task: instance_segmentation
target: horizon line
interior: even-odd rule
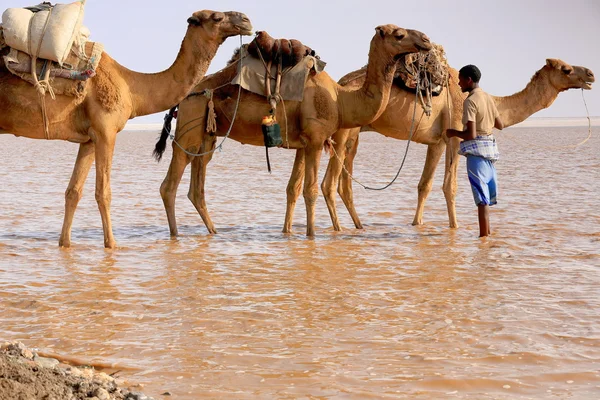
[[[519,123],[509,127],[509,128],[522,127],[567,127],[571,126],[575,127],[584,126],[588,126],[588,117],[582,116],[584,117],[531,117]],[[122,130],[138,130],[153,129],[162,127],[163,123],[161,122],[152,122],[140,123],[129,121]],[[590,120],[591,126],[600,126],[600,116],[589,116]],[[173,131],[176,129],[173,126]]]

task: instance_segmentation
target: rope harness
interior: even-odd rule
[[[276,57],[278,61],[276,76],[275,78],[271,75],[272,60],[266,63],[263,57],[261,49],[259,47],[257,52],[262,63],[265,68],[265,86],[266,96],[271,108],[269,112],[270,116],[265,117],[262,124],[263,134],[265,138],[265,149],[268,173],[271,173],[271,168],[268,149],[270,147],[267,143],[268,131],[271,130],[278,132],[278,127],[273,125],[278,125],[276,121],[276,112],[277,104],[281,102],[284,110],[285,134],[286,145],[289,149],[287,114],[285,107],[285,103],[280,93],[281,82],[283,70],[283,58],[281,52],[281,40],[277,38],[276,43],[278,44],[279,51]],[[275,93],[271,94],[271,79],[275,79],[276,83],[275,88]],[[276,135],[280,135],[280,133],[276,133]],[[274,145],[278,145],[276,142]]]
[[[213,153],[217,150],[222,151],[223,143],[227,140],[232,129],[236,118],[241,97],[241,92],[242,88],[239,84],[238,91],[238,95],[236,105],[230,126],[225,136],[218,146],[208,151],[200,153],[193,153],[188,151],[180,144],[175,139],[175,134],[169,134],[169,136],[178,147],[186,154],[191,157],[197,157],[207,155]],[[190,93],[188,97],[199,95],[204,95],[209,98],[209,107],[207,123],[207,132],[208,130],[211,111],[214,115],[214,123],[210,123],[211,129],[215,129],[211,132],[216,132],[216,114],[214,114],[214,103],[212,110],[210,108],[214,91],[221,88],[229,85],[231,83],[228,83],[213,89],[206,89],[201,92]],[[184,135],[202,124],[200,123],[189,128],[179,135],[179,140]],[[243,56],[243,54],[238,61],[238,73],[241,72]],[[201,119],[203,117],[198,117],[187,122],[181,129],[182,129],[190,123]],[[242,37],[240,34],[240,48],[242,45]],[[173,107],[173,111],[177,107]],[[169,116],[167,115],[165,119]]]
[[[52,61],[45,59],[39,79],[37,75],[37,62],[42,43],[49,23],[53,7],[48,7],[48,13],[36,51],[32,52],[31,44],[32,36],[32,26],[33,18],[29,19],[28,32],[28,51],[31,56],[31,74],[34,81],[34,87],[38,95],[40,103],[44,128],[44,138],[50,140],[49,123],[46,108],[45,95],[46,91],[50,93],[52,99],[55,100],[55,94],[49,82],[50,72]]]
[[[552,150],[571,149],[575,149],[587,142],[592,136],[592,128],[591,119],[589,114],[589,110],[584,96],[584,91],[585,90],[581,89],[582,98],[586,112],[586,116],[588,121],[588,135],[584,139],[579,142],[575,144],[550,146],[546,145],[541,145],[537,143],[533,143],[526,140],[521,139],[516,139],[517,137],[509,133],[509,138],[515,142],[525,143],[529,145],[537,147],[543,149]]]
[[[281,103],[284,115],[284,124],[285,128],[284,132],[286,145],[289,149],[288,126],[287,112],[284,101],[280,93],[282,70],[282,58],[279,56],[276,78],[270,73],[272,62],[266,63],[262,56],[260,49],[258,53],[263,64],[265,66],[266,96],[271,107],[270,114],[274,117],[276,111],[277,103]],[[203,95],[209,99],[207,107],[208,109],[207,113],[206,132],[217,132],[216,115],[214,108],[213,96],[215,91],[222,88],[230,85],[232,83],[227,83],[212,89],[206,89],[200,92],[192,92],[187,97]],[[175,138],[175,134],[169,134],[169,136],[178,147],[187,155],[191,157],[197,157],[211,154],[217,150],[222,151],[223,144],[230,134],[234,124],[239,106],[241,95],[242,86],[238,85],[238,95],[235,109],[229,129],[220,144],[213,149],[199,153],[193,153],[184,148]],[[202,119],[202,117],[198,117],[187,121],[179,130],[183,132],[178,136],[180,141],[185,134],[202,125],[202,122],[188,127],[191,123]],[[241,34],[240,37],[240,58],[232,63],[238,63],[238,73],[242,72],[242,61],[245,56],[242,51],[243,47]],[[268,171],[271,172],[268,149],[265,145]],[[169,118],[173,118],[177,105],[165,117],[165,121]],[[271,79],[276,79],[275,93],[271,93]]]
[[[422,81],[421,76],[425,76],[427,74],[422,74],[423,70],[425,57],[420,52],[417,58],[417,73],[413,77],[416,81],[416,88],[415,99],[413,109],[413,113],[407,146],[406,147],[402,161],[395,176],[392,181],[382,187],[371,187],[364,184],[354,177],[347,169],[344,163],[335,150],[333,141],[330,137],[328,140],[331,144],[331,147],[335,156],[342,167],[344,172],[355,182],[365,189],[369,190],[378,191],[384,190],[391,186],[395,182],[404,166],[415,129],[417,103],[418,101],[423,109],[423,113],[420,118],[427,113],[428,117],[431,113],[431,95],[426,96],[428,101],[426,104],[421,93],[421,85]],[[427,93],[431,93],[431,79],[429,79],[426,87]],[[449,87],[446,88],[448,91]]]

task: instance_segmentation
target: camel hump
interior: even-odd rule
[[[264,31],[258,31],[254,40],[248,46],[248,53],[252,56],[259,59],[263,59],[266,63],[270,62],[277,63],[281,61],[284,68],[296,65],[306,56],[316,56],[316,53],[309,47],[302,44],[299,40],[293,39],[275,39]]]

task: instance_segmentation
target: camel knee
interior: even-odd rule
[[[107,189],[103,191],[96,191],[95,196],[96,202],[100,205],[105,205],[110,203],[111,199],[111,189]]]
[[[315,205],[318,198],[318,191],[317,187],[310,187],[312,188],[305,189],[303,192],[303,196],[306,204],[311,206]]]
[[[168,182],[163,182],[160,187],[160,193],[161,197],[163,200],[163,202],[167,201],[171,201],[175,196],[174,195],[175,192]]]
[[[78,203],[81,198],[83,193],[83,189],[68,188],[65,192],[65,201],[69,203]]]
[[[189,190],[187,194],[187,198],[193,203],[195,203],[196,199],[196,197],[193,191]]]
[[[196,204],[200,203],[200,205],[204,205],[204,191],[198,191],[190,190],[187,195],[188,199],[194,204]]]
[[[326,198],[333,198],[335,195],[335,190],[332,184],[328,182],[324,181],[323,181],[321,185],[321,190],[323,194]]]
[[[451,184],[449,185],[444,185],[442,188],[444,195],[447,200],[450,199],[454,199],[456,195],[457,190],[457,186],[455,184]]]
[[[299,193],[299,190],[295,184],[289,184],[286,189],[286,194],[288,198],[293,200],[296,199]]]
[[[160,187],[159,191],[162,198],[164,199],[166,198],[168,193],[167,188],[167,183],[163,181],[163,182]]]
[[[418,193],[428,193],[431,191],[432,187],[432,182],[420,182],[417,187]]]

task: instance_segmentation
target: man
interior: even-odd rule
[[[447,138],[458,137],[463,140],[460,144],[459,154],[466,156],[468,177],[470,181],[475,202],[478,208],[478,216],[480,232],[480,237],[490,236],[489,207],[496,204],[497,188],[497,176],[494,162],[499,158],[499,154],[495,139],[492,134],[492,127],[503,130],[503,125],[493,99],[478,86],[481,76],[480,70],[475,65],[467,65],[459,70],[459,85],[463,92],[469,93],[463,104],[463,131],[451,129],[446,130]]]

